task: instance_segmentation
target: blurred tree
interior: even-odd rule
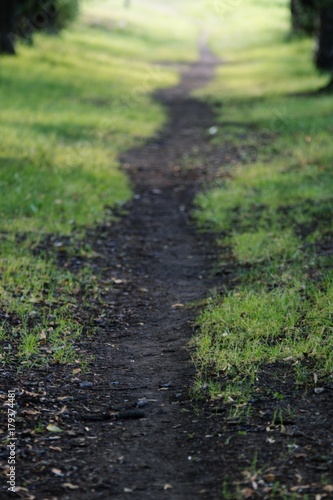
[[[34,33],[41,31],[54,34],[65,28],[68,24],[74,20],[78,12],[79,4],[79,0],[0,0],[0,35],[1,39],[0,52],[10,54],[15,54],[15,43],[18,38],[25,42],[31,43],[33,38]]]
[[[330,73],[332,77],[328,85],[323,90],[333,90],[333,0],[291,0],[290,6],[291,10],[292,30],[295,33],[302,33],[308,35],[314,35],[316,40],[315,49],[315,63],[317,68],[322,71],[326,71]]]
[[[326,71],[331,74],[331,79],[325,90],[333,90],[333,1],[329,2],[327,1],[319,8],[318,27],[316,35],[315,62],[318,70]]]
[[[22,27],[26,27],[28,26],[34,31],[45,31],[49,33],[57,33],[73,21],[78,13],[79,5],[79,0],[21,0],[18,10],[19,33],[22,37]]]
[[[15,24],[17,4],[17,0],[1,0],[0,7],[0,52],[7,54],[15,54],[15,51],[12,34],[14,33],[15,29]]]
[[[290,4],[291,11],[292,31],[297,34],[300,33],[304,33],[310,35],[314,34],[316,26],[316,21],[318,9],[317,10],[316,0],[291,0],[291,6]]]

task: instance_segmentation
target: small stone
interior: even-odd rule
[[[209,135],[215,135],[218,131],[218,127],[214,126],[213,126],[209,128],[208,131]]]
[[[80,382],[79,384],[80,388],[89,388],[93,387],[94,384],[91,382]]]
[[[136,404],[137,408],[142,408],[148,405],[148,403],[147,399],[143,398],[144,399],[139,399]]]

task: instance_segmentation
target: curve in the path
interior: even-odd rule
[[[118,297],[111,292],[107,299],[111,304],[95,367],[97,373],[102,370],[105,383],[106,399],[113,408],[133,408],[139,403],[146,415],[145,419],[96,424],[97,443],[92,443],[88,460],[77,481],[85,482],[87,493],[77,493],[76,498],[122,498],[149,499],[170,498],[175,499],[216,498],[220,481],[205,468],[205,459],[197,442],[188,435],[189,424],[196,420],[188,396],[190,386],[193,382],[194,372],[186,346],[193,332],[191,325],[196,313],[195,309],[187,307],[188,303],[205,297],[211,285],[208,274],[214,251],[208,240],[199,235],[190,219],[191,205],[202,176],[210,150],[207,130],[214,124],[214,114],[207,104],[190,96],[192,91],[205,85],[213,76],[217,61],[204,43],[200,43],[200,60],[189,67],[178,86],[157,93],[156,97],[165,107],[170,119],[161,132],[140,148],[128,152],[122,159],[124,167],[130,176],[135,192],[134,200],[126,207],[127,216],[109,230],[106,248],[104,274],[111,273],[114,265],[118,266],[121,282]],[[111,326],[115,312],[122,311],[122,319],[116,328]],[[198,421],[198,432],[204,435],[206,423]]]

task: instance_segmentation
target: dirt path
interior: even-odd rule
[[[199,236],[189,218],[189,212],[195,191],[205,167],[199,165],[196,169],[184,168],[187,159],[196,157],[199,163],[210,149],[207,130],[214,124],[213,113],[208,106],[190,97],[189,92],[206,84],[212,76],[217,62],[204,44],[200,51],[200,61],[189,68],[178,87],[159,92],[157,98],[166,108],[170,119],[163,130],[143,147],[129,152],[122,160],[134,186],[135,198],[127,207],[128,214],[105,235],[109,251],[105,256],[105,275],[114,271],[114,263],[118,264],[119,296],[115,299],[113,292],[107,299],[112,305],[107,311],[105,330],[95,362],[96,380],[103,392],[100,412],[108,406],[117,410],[140,407],[146,418],[100,424],[95,422],[88,424],[96,439],[78,473],[73,475],[72,480],[87,492],[74,493],[75,498],[125,498],[132,491],[132,498],[173,498],[192,499],[210,491],[210,497],[214,497],[215,479],[210,477],[209,471],[202,469],[200,451],[189,437],[189,421],[197,420],[188,400],[188,393],[195,376],[186,345],[194,330],[190,323],[197,311],[183,306],[206,296],[211,284],[207,271],[211,268],[210,258],[214,252],[205,238]],[[115,311],[122,316],[118,326],[113,325]]]
[[[37,368],[19,375],[5,367],[1,370],[3,386],[0,396],[4,399],[7,389],[15,387],[17,392],[17,496],[31,500],[146,499],[288,498],[333,499],[332,420],[331,387],[326,387],[319,395],[310,388],[296,388],[288,366],[266,367],[259,380],[263,390],[255,394],[244,414],[230,413],[232,407],[221,400],[193,403],[189,394],[195,375],[188,348],[197,311],[193,303],[204,298],[214,285],[223,286],[223,278],[214,276],[212,270],[217,259],[213,238],[198,234],[190,218],[194,194],[214,175],[214,171],[223,161],[223,151],[210,143],[208,129],[215,124],[213,111],[209,106],[189,96],[192,91],[207,84],[214,73],[217,62],[202,42],[199,61],[188,68],[178,86],[159,92],[155,97],[165,106],[169,119],[162,131],[143,146],[124,155],[122,162],[133,184],[135,194],[117,223],[104,225],[87,234],[87,242],[94,250],[93,264],[99,281],[89,305],[76,303],[77,317],[87,326],[78,349],[94,355],[86,374],[65,365]],[[59,254],[58,264],[74,271],[84,264],[72,248],[68,254]],[[5,483],[8,449],[0,450],[1,498],[13,498]],[[48,421],[58,425],[64,431],[60,434],[44,431]],[[43,250],[54,247],[53,242],[45,242]],[[6,429],[4,415],[0,429]],[[98,329],[89,339],[89,331]]]
[[[190,217],[191,204],[195,193],[203,180],[207,181],[217,160],[209,141],[208,129],[214,124],[214,116],[209,106],[189,96],[192,91],[207,84],[213,75],[217,62],[202,40],[199,61],[188,68],[178,86],[160,92],[154,97],[165,106],[169,119],[164,128],[141,148],[128,152],[121,161],[132,181],[135,195],[116,224],[106,225],[86,236],[98,256],[94,261],[97,275],[102,277],[98,287],[99,300],[92,299],[92,316],[90,320],[98,330],[98,335],[81,343],[81,348],[95,357],[89,365],[89,374],[74,376],[72,368],[56,366],[51,369],[34,369],[21,380],[16,379],[18,390],[18,416],[17,476],[18,494],[29,499],[95,499],[124,498],[147,499],[170,498],[174,499],[217,498],[221,480],[207,468],[207,446],[203,446],[206,433],[205,420],[196,416],[189,394],[195,375],[187,345],[193,333],[193,321],[197,312],[192,303],[205,297],[212,285],[209,274],[215,250],[208,238],[197,233]],[[40,433],[34,427],[39,414],[43,422],[53,418],[64,431],[61,435]],[[75,270],[76,260],[68,262],[64,256],[59,263]],[[77,311],[81,318],[89,314],[81,305]],[[7,377],[13,387],[15,374],[7,373]]]

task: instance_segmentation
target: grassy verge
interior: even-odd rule
[[[214,35],[213,46],[226,61],[208,90],[199,94],[217,105],[218,132],[214,140],[231,160],[221,167],[221,179],[211,190],[197,197],[197,220],[201,227],[216,230],[221,252],[220,268],[224,270],[236,269],[231,289],[226,293],[215,293],[198,319],[200,331],[194,342],[198,373],[197,390],[208,385],[212,397],[219,396],[227,400],[248,401],[254,391],[259,391],[258,378],[276,366],[284,366],[293,370],[296,384],[322,384],[333,372],[332,339],[332,235],[332,198],[333,178],[331,164],[333,153],[331,117],[329,111],[331,96],[315,95],[313,91],[324,85],[325,77],[316,74],[311,61],[311,42],[305,39],[291,40],[288,36],[288,10],[286,2],[274,2],[265,8],[255,0],[248,0],[228,11],[220,36]],[[243,21],[251,17],[251,24]]]
[[[1,135],[0,168],[0,275],[0,358],[3,363],[19,367],[77,360],[75,343],[83,328],[82,319],[76,313],[76,298],[84,305],[93,297],[96,278],[90,268],[88,257],[78,273],[59,269],[54,260],[66,241],[67,252],[84,234],[85,229],[109,217],[104,208],[122,203],[132,195],[125,175],[119,169],[117,158],[121,152],[139,143],[156,131],[166,118],[161,107],[152,101],[151,94],[156,88],[176,84],[178,77],[175,71],[157,63],[177,56],[179,60],[194,59],[196,30],[192,22],[178,18],[177,12],[171,8],[150,22],[151,17],[161,5],[147,2],[126,10],[121,2],[85,2],[82,15],[76,25],[59,37],[35,36],[35,46],[19,45],[17,58],[2,58],[0,68]],[[178,27],[171,34],[169,27],[173,24]]]

